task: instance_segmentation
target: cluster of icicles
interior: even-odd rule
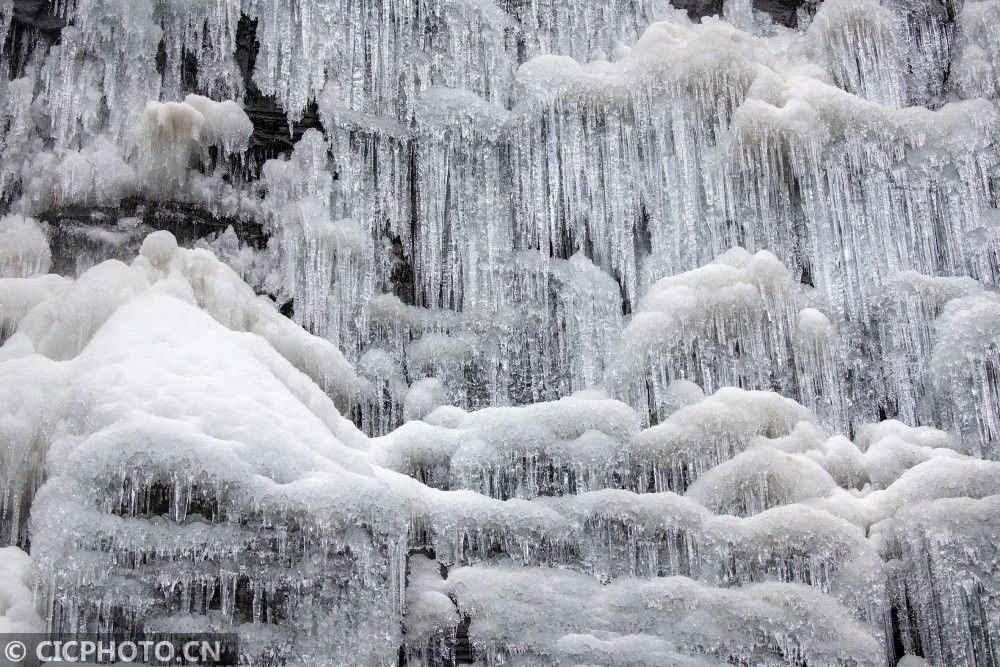
[[[180,249],[169,232],[148,235],[133,263],[105,261],[72,280],[50,275],[0,279],[0,307],[12,333],[0,350],[1,443],[0,532],[12,544],[30,548],[33,569],[16,583],[40,616],[19,611],[13,622],[65,632],[236,631],[252,665],[323,656],[318,664],[390,664],[453,664],[465,644],[484,664],[701,664],[710,663],[876,665],[905,656],[924,656],[934,664],[994,664],[998,627],[995,563],[1000,462],[982,458],[979,446],[937,429],[890,420],[860,427],[853,441],[828,432],[810,409],[775,392],[723,387],[708,395],[691,380],[673,379],[656,390],[659,424],[596,388],[544,403],[471,411],[447,404],[441,382],[417,382],[408,394],[407,422],[387,435],[370,439],[343,416],[360,381],[336,347],[296,326],[208,251]],[[979,317],[997,302],[971,281],[924,281],[910,275],[906,288],[952,295],[938,319]],[[730,274],[782,276],[773,255],[730,252],[698,275],[724,290]],[[825,331],[829,321],[805,308],[796,325],[808,332]]]
[[[666,3],[282,0],[191,3],[79,0],[57,8],[67,23],[57,43],[22,33],[20,54],[4,52],[0,143],[0,295],[0,370],[11,377],[10,419],[0,422],[0,544],[31,546],[36,600],[51,628],[122,631],[238,628],[248,654],[263,663],[321,655],[356,664],[389,663],[452,664],[467,633],[475,658],[487,664],[880,664],[907,654],[938,664],[1000,665],[996,527],[1000,487],[1000,256],[997,2],[922,3],[833,0],[801,8],[795,30],[731,1],[724,18],[694,22]],[[125,309],[168,343],[187,311],[149,290],[186,300],[223,329],[264,338],[259,345],[213,333],[267,367],[315,420],[277,435],[273,447],[320,427],[335,433],[293,463],[246,448],[212,459],[199,432],[138,422],[91,434],[101,402],[28,409],[60,376],[24,348],[90,379],[107,359],[89,341],[102,324],[74,320]],[[131,267],[100,265],[73,282],[48,276],[50,229],[34,219],[74,207],[109,210],[133,200],[188,204],[266,228],[271,242],[255,250],[228,232],[198,241],[238,271],[154,237]],[[240,105],[250,87],[274,99],[292,124],[315,102],[323,129],[306,130],[290,153],[255,166],[245,160],[254,127]],[[123,218],[79,253],[136,236],[136,219]],[[252,80],[243,80],[238,35],[256,37]],[[185,393],[166,384],[152,406],[185,404]],[[131,363],[159,347],[106,345]],[[295,328],[253,290],[291,304]],[[12,4],[0,2],[0,33],[11,23]],[[46,448],[57,439],[69,462],[54,460]],[[64,350],[44,327],[73,339]]]
[[[263,260],[243,262],[244,276],[260,290],[293,301],[296,321],[339,345],[369,381],[357,400],[356,415],[369,434],[385,433],[402,423],[406,388],[424,377],[442,381],[449,401],[469,408],[550,400],[596,384],[618,383],[631,404],[659,418],[655,395],[671,379],[684,376],[710,389],[728,384],[781,391],[807,403],[830,424],[844,429],[886,415],[953,428],[989,447],[999,417],[986,400],[941,419],[944,404],[994,382],[989,359],[934,388],[927,387],[928,331],[941,303],[919,308],[918,324],[885,299],[900,270],[996,283],[998,268],[994,175],[1000,161],[995,144],[993,2],[971,2],[953,21],[945,7],[837,0],[800,13],[797,32],[755,13],[752,20],[692,22],[667,4],[639,2],[598,9],[587,3],[498,6],[481,2],[297,3],[221,3],[200,14],[166,1],[127,7],[129,21],[118,27],[115,2],[87,0],[60,8],[70,25],[49,51],[42,37],[6,89],[1,185],[25,215],[71,205],[114,205],[131,196],[191,201],[221,213],[261,221],[271,230],[273,247]],[[718,321],[711,303],[692,315],[695,335],[675,337],[638,364],[630,351],[616,359],[617,333],[658,279],[702,267],[735,246],[771,252],[789,271],[784,293],[743,301],[740,328]],[[325,132],[307,131],[290,157],[267,163],[256,179],[220,156],[241,154],[250,132],[244,117],[193,103],[205,117],[196,133],[176,125],[191,119],[168,105],[136,115],[148,99],[182,99],[188,85],[215,98],[242,99],[247,87],[236,60],[241,15],[258,42],[251,83],[296,119],[315,100]],[[802,307],[816,308],[834,327],[826,344],[796,339]],[[178,73],[197,62],[193,85]],[[207,173],[184,174],[193,158]]]

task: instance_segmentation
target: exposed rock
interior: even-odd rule
[[[248,161],[252,169],[259,170],[265,161],[289,152],[307,130],[311,128],[322,129],[316,104],[310,103],[299,121],[291,122],[286,112],[276,101],[273,96],[264,96],[254,82],[252,76],[259,47],[256,37],[256,21],[242,14],[238,23],[236,59],[247,90],[243,101],[244,109],[254,125],[248,152]]]
[[[190,204],[175,202],[151,203],[133,199],[124,201],[120,207],[70,207],[49,211],[38,217],[51,225],[53,262],[52,271],[62,275],[75,276],[91,266],[108,259],[127,259],[135,256],[144,237],[153,230],[164,229],[173,233],[181,246],[190,247],[199,239],[232,226],[241,242],[258,249],[265,246],[268,236],[258,222],[222,216]]]

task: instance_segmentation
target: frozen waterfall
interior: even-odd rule
[[[1000,0],[0,0],[0,632],[136,637],[160,633],[233,633],[244,665],[719,665],[1000,667]]]

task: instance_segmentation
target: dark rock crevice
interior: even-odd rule
[[[129,260],[136,255],[146,233],[162,229],[170,231],[181,246],[190,247],[206,236],[223,232],[231,225],[241,243],[259,250],[267,245],[268,235],[259,222],[221,215],[192,204],[180,202],[151,202],[138,198],[129,198],[116,207],[66,207],[50,210],[38,216],[40,220],[51,225],[52,272],[73,277],[92,265],[108,259]]]
[[[57,13],[55,6],[50,0],[14,0],[8,31],[3,40],[3,54],[8,79],[13,80],[23,75],[28,64],[41,47],[39,43],[44,43],[44,50],[60,41],[62,28],[67,24],[65,18]]]
[[[257,21],[244,14],[240,17],[237,29],[235,59],[244,82],[245,92],[243,103],[244,109],[254,126],[247,153],[247,163],[251,171],[256,174],[267,160],[287,155],[308,129],[323,129],[319,117],[318,107],[314,101],[309,104],[298,121],[291,121],[286,112],[272,96],[264,96],[253,80],[253,74],[259,49],[256,33]]]

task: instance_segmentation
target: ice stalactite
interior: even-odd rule
[[[973,2],[965,5],[958,20],[956,40],[955,86],[960,94],[966,99],[980,97],[996,100],[1000,95],[1000,62],[998,58],[1000,47],[996,31],[991,29],[1000,17],[1000,9],[995,2]]]
[[[934,108],[943,103],[953,87],[954,76],[953,72],[956,40],[955,23],[952,17],[956,8],[946,2],[912,2],[908,0],[897,0],[886,5],[903,20],[906,26],[898,42],[905,59],[904,82],[908,103]],[[978,97],[970,94],[964,98]],[[974,16],[976,12],[970,12],[968,16]],[[964,6],[960,14],[965,15]]]
[[[234,57],[241,7],[239,3],[226,0],[202,5],[159,3],[156,14],[164,36],[162,43],[163,77],[162,90],[165,97],[178,97],[191,86],[183,79],[190,76],[190,63],[192,58],[197,65],[195,75],[198,90],[213,99],[242,100],[246,85]]]
[[[535,4],[508,2],[502,4],[516,18],[524,36],[526,50],[528,57],[544,53],[554,53],[578,59],[613,60],[638,37],[650,23],[679,13],[670,3],[659,0],[630,0],[616,5],[596,5],[585,2],[560,3],[546,0]]]
[[[56,208],[79,206],[112,207],[120,205],[123,200],[137,194],[140,189],[135,168],[124,160],[118,148],[105,136],[100,135],[84,147],[59,153],[47,151],[34,155],[28,171],[30,175],[24,186],[24,205],[26,210],[43,212]],[[163,168],[163,164],[153,167],[153,171]]]
[[[935,339],[934,329],[936,320],[950,301],[956,298],[981,294],[983,290],[981,283],[966,277],[931,277],[911,271],[904,271],[891,278],[881,303],[883,309],[876,322],[877,338],[881,347],[884,379],[879,385],[886,395],[884,400],[887,405],[892,405],[899,418],[909,423],[934,423],[940,419],[940,411],[935,402],[929,366]]]
[[[922,655],[935,664],[989,664],[996,659],[995,642],[999,632],[997,606],[1000,599],[995,580],[985,570],[998,558],[996,541],[990,537],[996,530],[996,512],[1000,496],[993,495],[982,499],[958,498],[936,500],[908,506],[883,526],[881,540],[886,551],[895,624],[901,641],[908,652]]]
[[[403,421],[404,401],[409,393],[405,374],[402,368],[389,352],[376,348],[369,348],[359,359],[357,364],[361,377],[369,383],[360,391],[361,428],[367,433],[375,435],[383,435],[391,431]]]
[[[14,214],[0,217],[0,278],[29,278],[48,273],[52,260],[48,239],[44,230],[35,219]]]
[[[891,10],[883,7],[877,2],[858,2],[854,0],[828,0],[822,4],[807,31],[818,60],[825,60],[833,81],[839,88],[892,107],[903,107],[907,101],[904,78],[904,55],[900,42],[901,31],[895,23],[900,19]]]
[[[610,362],[610,348],[617,336],[621,318],[618,285],[583,256],[562,260],[540,260],[534,251],[522,251],[509,255],[494,276],[497,299],[488,305],[470,303],[460,311],[422,308],[404,304],[397,298],[386,295],[373,298],[368,314],[373,341],[382,341],[381,347],[394,351],[410,382],[432,377],[441,381],[450,401],[467,409],[494,404],[520,404],[557,397],[598,384]]]
[[[938,404],[942,421],[968,442],[978,444],[981,455],[995,460],[1000,458],[997,446],[1000,435],[1000,300],[994,292],[955,299],[949,302],[935,324],[937,336],[929,367],[935,393],[941,399]]]
[[[335,181],[327,166],[329,158],[327,146],[320,132],[308,131],[289,159],[268,161],[263,168],[265,195],[263,206],[269,217],[268,226],[279,239],[284,265],[284,283],[290,288],[296,320],[310,331],[330,338],[356,359],[358,354],[358,330],[364,326],[358,314],[372,290],[371,253],[371,238],[351,219],[334,220]]]
[[[102,126],[102,101],[99,96],[101,71],[98,63],[86,56],[83,31],[70,28],[63,33],[61,43],[51,49],[42,72],[43,85],[52,127],[51,131],[55,150],[59,151],[81,143],[81,139],[95,134]]]
[[[796,333],[792,343],[795,362],[795,384],[802,403],[837,427],[844,428],[850,421],[848,406],[849,394],[844,385],[842,366],[845,352],[839,348],[835,329],[827,316],[813,308],[805,308],[799,311]]]
[[[807,306],[808,297],[775,256],[764,250],[752,256],[740,247],[719,256],[714,262],[698,269],[658,280],[640,300],[635,315],[623,332],[610,379],[634,405],[650,405],[656,421],[666,417],[664,393],[675,379],[692,380],[710,393],[719,387],[731,385],[752,389],[776,389],[799,398],[813,408],[824,408],[822,416],[837,426],[846,426],[843,380],[837,372],[840,349],[830,321],[823,314]]]
[[[82,76],[95,75],[100,78],[100,86],[86,88],[91,93],[100,91],[100,98],[88,100],[91,106],[99,105],[95,111],[107,114],[106,124],[110,134],[116,141],[124,138],[135,119],[135,114],[149,100],[160,99],[161,81],[156,68],[156,56],[163,33],[154,16],[155,3],[149,0],[134,3],[111,0],[80,0],[63,4],[62,9],[73,25],[66,31],[69,41],[55,48],[49,56],[47,65],[63,77],[68,76],[75,80]],[[68,86],[50,87],[49,103],[63,114],[75,114],[77,108],[86,109],[88,105],[80,105]]]
[[[325,81],[324,70],[338,52],[336,40],[322,39],[322,35],[336,34],[338,27],[336,2],[311,3],[294,0],[271,0],[257,4],[256,11],[250,15],[257,19],[258,37],[260,48],[254,74],[254,82],[264,95],[274,95],[291,118],[297,118],[310,99],[321,91]],[[390,32],[393,26],[386,26],[386,32]],[[376,43],[383,41],[376,38]]]
[[[364,5],[328,0],[317,4],[284,0],[261,3],[245,3],[244,13],[257,20],[257,39],[260,45],[259,63],[254,72],[254,82],[265,95],[274,95],[291,120],[297,119],[310,101],[317,99],[329,80],[343,109],[372,115],[403,118],[412,111],[416,93],[431,83],[467,87],[478,94],[503,98],[507,94],[503,81],[512,72],[505,49],[510,19],[493,4],[458,1],[392,0]],[[330,33],[342,36],[340,40],[328,40]]]
[[[894,271],[909,269],[931,274],[966,274],[992,281],[996,271],[995,237],[987,233],[991,196],[985,178],[997,160],[995,147],[981,139],[996,120],[994,107],[982,101],[954,104],[935,112],[916,108],[898,112],[873,104],[869,106],[817,81],[793,88],[784,83],[775,88],[773,101],[758,100],[742,108],[736,123],[738,142],[754,148],[739,158],[738,169],[755,181],[761,160],[768,162],[770,173],[785,176],[757,181],[770,192],[759,194],[771,201],[787,201],[791,182],[800,190],[803,240],[811,276],[837,314],[861,324],[872,316],[873,286],[883,284]],[[966,241],[985,233],[984,246]],[[827,115],[838,106],[837,121]],[[844,124],[849,117],[858,121],[852,126]],[[865,175],[860,180],[849,177],[851,173]],[[870,132],[875,144],[862,138]]]
[[[719,142],[728,120],[753,77],[756,64],[735,55],[742,49],[756,49],[751,39],[720,24],[708,24],[697,34],[680,25],[661,23],[652,25],[623,59],[617,63],[581,65],[564,57],[540,56],[522,66],[517,77],[526,97],[518,109],[517,138],[513,143],[519,228],[527,247],[540,247],[543,253],[557,256],[583,250],[619,281],[632,305],[651,276],[641,276],[638,260],[646,251],[649,274],[656,276],[689,269],[719,253],[736,243],[723,228],[714,230],[703,225],[720,201],[711,187],[711,148]],[[714,40],[726,46],[719,50],[700,49],[701,40]],[[679,238],[698,238],[700,242],[678,243]],[[649,250],[636,245],[648,236]]]
[[[26,76],[9,81],[3,80],[2,96],[5,103],[0,111],[0,141],[5,157],[0,168],[0,187],[5,197],[12,190],[20,179],[23,166],[31,159],[31,146],[35,127],[31,110],[34,97],[34,81]]]
[[[510,261],[503,251],[512,248],[511,212],[506,201],[503,169],[506,148],[500,144],[507,121],[507,112],[461,90],[434,88],[423,92],[418,108],[417,123],[423,139],[416,141],[416,178],[422,186],[417,193],[417,214],[422,223],[414,240],[414,262],[417,302],[429,308],[479,309],[505,301],[504,268]]]

